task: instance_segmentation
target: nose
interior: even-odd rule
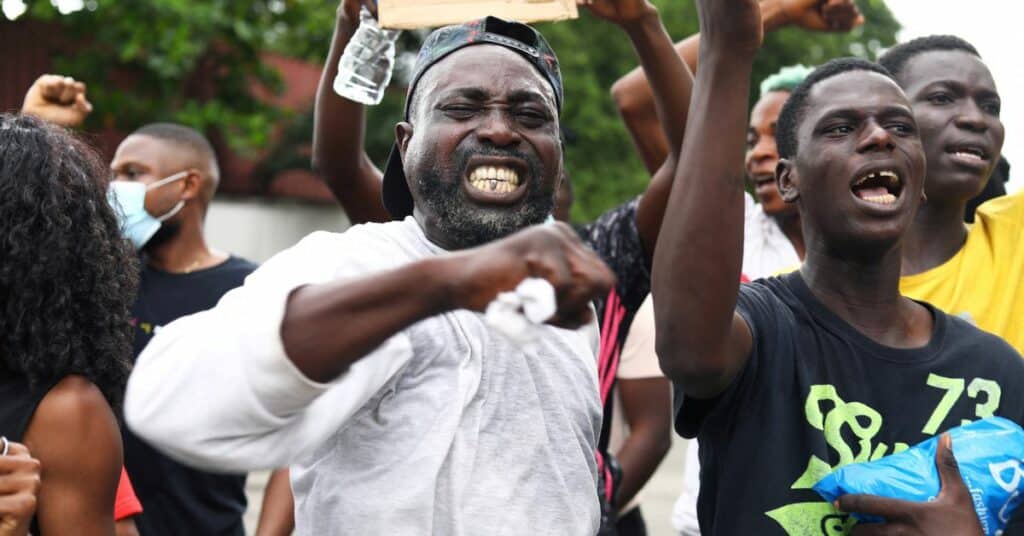
[[[502,110],[491,110],[482,120],[480,125],[476,128],[476,136],[482,141],[487,141],[496,146],[501,147],[514,146],[519,144],[522,140],[520,133],[516,130],[512,124],[512,119]]]
[[[961,106],[955,119],[956,126],[963,129],[978,133],[985,132],[988,128],[984,111],[978,106],[974,99],[963,99],[964,104]]]
[[[893,140],[890,132],[876,121],[872,120],[866,127],[866,132],[858,147],[858,152],[885,151],[892,151],[894,148]]]
[[[765,136],[761,135],[755,144],[749,151],[747,155],[747,163],[748,169],[752,169],[757,166],[765,164],[771,164],[779,159],[778,155],[776,142],[774,138],[770,136]]]

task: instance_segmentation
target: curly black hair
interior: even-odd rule
[[[138,261],[130,244],[122,236],[117,218],[106,197],[109,171],[95,151],[65,130],[29,116],[0,114],[0,233],[0,371],[26,377],[32,387],[74,374],[84,376],[97,386],[114,409],[119,410],[130,366],[132,343],[130,312],[138,282]]]
[[[879,64],[863,59],[851,57],[844,57],[831,60],[814,69],[790,94],[780,112],[777,122],[777,132],[776,136],[778,153],[781,158],[788,159],[793,157],[797,152],[797,131],[808,107],[807,100],[813,87],[820,82],[846,72],[857,71],[873,72],[894,80],[892,74]]]

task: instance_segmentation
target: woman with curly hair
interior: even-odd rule
[[[112,535],[115,531],[112,509],[122,467],[122,442],[114,409],[119,407],[128,372],[131,343],[129,312],[136,287],[137,262],[129,244],[122,237],[117,219],[106,198],[107,170],[96,153],[64,130],[32,117],[3,114],[0,118],[0,302],[0,435],[25,444],[43,467],[32,534]]]

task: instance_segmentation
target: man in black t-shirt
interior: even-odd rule
[[[257,267],[248,261],[213,250],[205,242],[203,224],[207,209],[217,187],[219,171],[215,153],[204,136],[192,129],[175,124],[152,124],[139,129],[120,143],[111,165],[113,175],[112,192],[118,196],[123,211],[129,213],[125,219],[125,232],[140,249],[142,268],[139,290],[133,309],[133,322],[135,327],[134,358],[138,356],[158,329],[178,318],[211,308],[230,290],[242,285],[245,277]],[[200,534],[205,535],[244,535],[243,517],[246,507],[245,474],[216,474],[192,469],[165,456],[124,427],[125,466],[145,511],[135,519],[141,536]],[[132,187],[141,191],[141,211],[134,212],[130,202]]]
[[[759,6],[755,0],[699,0],[702,34],[701,69],[696,76],[687,135],[654,258],[653,287],[660,365],[676,386],[676,429],[682,436],[699,437],[702,472],[697,514],[704,535],[847,535],[856,520],[821,499],[811,488],[821,477],[846,464],[879,459],[963,423],[994,415],[1024,422],[1024,362],[1008,344],[924,303],[899,296],[900,242],[922,199],[925,159],[910,104],[889,73],[874,63],[854,59],[834,60],[815,70],[791,95],[778,118],[779,190],[785,201],[798,203],[808,252],[801,272],[738,286],[742,252],[744,115],[754,54],[759,46]],[[859,527],[860,534],[981,534],[981,527],[964,484],[956,477],[934,502],[909,505],[882,498],[844,497],[839,506],[886,518],[886,524]]]

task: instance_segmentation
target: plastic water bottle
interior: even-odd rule
[[[344,51],[339,63],[338,72],[333,85],[334,91],[340,96],[365,105],[375,105],[380,103],[383,98],[385,90],[391,78],[395,61],[395,42],[400,34],[399,30],[384,30],[364,5],[360,12],[360,24]]]

